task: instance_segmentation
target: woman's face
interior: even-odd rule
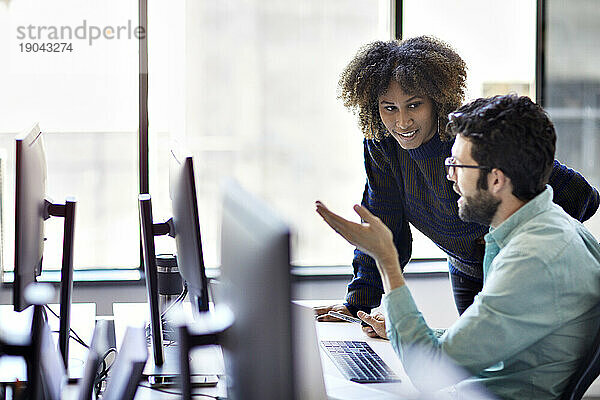
[[[402,148],[407,149],[413,149],[417,148],[431,139],[437,132],[437,119],[434,113],[432,100],[425,96],[418,96],[405,93],[396,81],[392,81],[386,92],[379,97],[379,110],[380,116],[388,132],[392,135]]]

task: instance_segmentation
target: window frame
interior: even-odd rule
[[[148,46],[147,42],[148,32],[148,0],[138,0],[139,18],[138,24],[147,34],[138,39],[139,47],[139,84],[138,88],[139,94],[139,104],[138,117],[139,121],[138,136],[138,162],[139,194],[149,194],[149,126],[148,103]],[[143,260],[141,230],[139,226],[140,222],[138,218],[139,246],[139,263],[138,270],[143,271]]]
[[[149,193],[149,136],[148,113],[148,55],[147,34],[139,40],[139,134],[138,138],[139,170],[139,187],[140,193]],[[546,0],[536,0],[536,35],[535,62],[536,66],[534,80],[536,96],[539,102],[543,107],[545,74],[544,63],[544,47],[546,31]],[[389,0],[390,14],[390,39],[402,40],[403,16],[403,0]],[[345,274],[349,272],[350,264],[345,269],[340,266],[331,266],[332,271],[337,269],[337,273],[326,272],[327,266],[304,266],[306,267],[293,266],[295,271],[308,270],[303,273],[295,272],[299,277],[307,274],[313,276],[327,276]],[[432,259],[415,259],[410,262],[426,266],[434,266],[430,269],[417,267],[411,273],[422,274],[439,273],[441,264],[446,264],[446,260],[441,258]],[[148,33],[148,25],[147,10],[148,0],[138,0],[139,12],[139,25]],[[143,261],[140,236],[140,263],[138,268],[143,272]]]
[[[139,193],[149,193],[149,143],[148,74],[148,0],[138,0],[138,23],[147,34],[138,39],[139,57],[139,66],[138,77],[139,81],[138,94],[139,107],[138,114],[138,177]],[[546,35],[546,0],[536,0],[536,34],[535,63],[536,67],[534,79],[536,98],[539,103],[544,106],[545,75],[544,54]],[[346,266],[293,266],[294,275],[301,276],[327,277],[345,275],[352,271],[349,262]],[[390,14],[390,39],[402,39],[403,0],[389,0]],[[430,270],[416,268],[413,273],[421,274],[426,273],[439,273],[439,265],[446,263],[445,259],[418,259],[411,261],[411,264],[433,265],[438,264]],[[117,278],[122,270],[131,270],[131,268],[114,267],[106,269],[101,278],[96,282],[112,281]],[[140,271],[140,280],[144,280],[141,235],[139,241],[139,265],[132,269]],[[110,276],[110,271],[114,272],[114,279]],[[5,271],[5,275],[10,273]]]

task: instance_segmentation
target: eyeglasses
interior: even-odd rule
[[[444,163],[446,171],[447,178],[449,179],[453,177],[456,171],[455,168],[471,168],[476,169],[491,170],[491,168],[486,166],[470,165],[463,165],[457,164],[457,160],[453,157],[449,157],[447,158],[446,158]]]

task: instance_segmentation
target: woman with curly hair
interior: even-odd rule
[[[412,239],[409,223],[428,237],[447,254],[450,276],[456,306],[460,315],[470,306],[483,284],[484,235],[489,231],[487,226],[462,221],[458,216],[458,195],[445,175],[444,160],[451,155],[452,140],[448,140],[445,131],[449,113],[459,108],[465,98],[466,64],[448,44],[432,37],[422,36],[401,41],[375,42],[362,47],[343,72],[339,81],[340,97],[346,107],[358,115],[359,126],[364,135],[364,158],[367,180],[361,204],[382,220],[392,231],[402,268],[406,265],[411,257]],[[317,308],[318,320],[324,321],[336,319],[325,314],[331,310],[356,315],[359,310],[369,313],[372,308],[379,306],[383,292],[382,282],[373,259],[357,249],[354,253],[353,267],[354,275],[348,286],[345,304]],[[554,189],[554,201],[573,217],[581,221],[589,219],[597,210],[600,200],[598,192],[578,173],[555,161],[549,183]],[[371,326],[363,328],[369,336],[386,335],[382,315],[363,316]]]

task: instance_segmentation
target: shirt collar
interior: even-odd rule
[[[547,210],[552,206],[553,190],[549,185],[546,185],[546,189],[541,193],[529,201],[503,222],[496,228],[490,227],[490,232],[484,236],[487,245],[487,243],[495,242],[501,249],[511,239],[511,235],[515,229],[519,227],[523,223],[528,221],[540,213]]]

